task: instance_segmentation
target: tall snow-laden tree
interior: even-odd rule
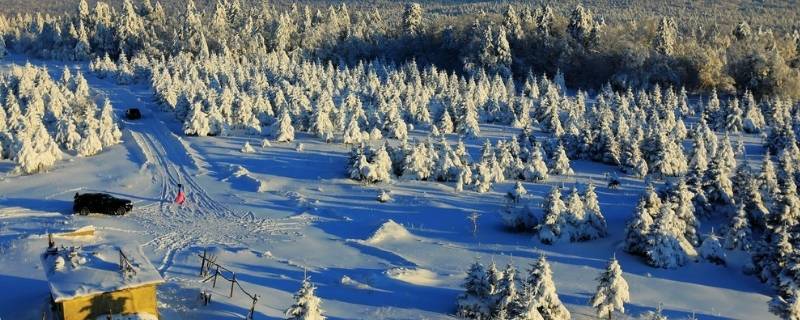
[[[543,181],[548,179],[548,169],[546,164],[543,158],[541,147],[536,144],[533,149],[523,172],[524,180],[531,181]]]
[[[323,92],[321,96],[319,97],[315,108],[311,117],[310,129],[313,134],[327,142],[331,142],[334,137],[334,127],[331,118],[331,113],[335,107],[333,102],[330,96],[327,92]]]
[[[530,292],[529,299],[525,304],[535,306],[542,318],[550,320],[565,320],[570,319],[570,313],[560,300],[557,294],[555,284],[552,278],[552,272],[549,264],[544,256],[540,256],[538,260],[532,265],[528,273],[528,277],[523,290]]]
[[[275,140],[279,142],[290,142],[294,140],[294,128],[292,124],[292,120],[288,110],[284,109],[280,116],[278,120],[273,126],[273,136],[275,136]]]
[[[550,192],[542,205],[544,211],[544,215],[542,223],[538,231],[539,238],[543,243],[550,244],[560,241],[563,239],[568,240],[572,232],[566,220],[566,212],[567,208],[565,204],[561,199],[561,192],[559,188],[555,186],[551,188]]]
[[[589,48],[595,44],[597,40],[597,25],[593,19],[591,11],[584,8],[580,4],[572,11],[568,26],[568,31],[572,38],[585,47]]]
[[[622,270],[616,258],[612,257],[608,264],[606,270],[596,279],[599,283],[596,292],[589,303],[596,309],[598,318],[603,318],[610,319],[615,311],[625,313],[624,304],[630,302],[629,287],[627,282],[623,277]]]
[[[303,281],[299,290],[294,296],[294,304],[289,308],[285,312],[288,320],[322,320],[326,319],[321,308],[321,299],[315,295],[316,287],[311,283],[309,278],[306,277]]]
[[[625,230],[625,251],[636,254],[644,254],[647,247],[646,240],[654,221],[647,208],[647,203],[644,197],[640,199],[634,211],[634,216],[627,222]]]
[[[17,170],[25,174],[32,174],[44,171],[53,166],[56,162],[62,158],[62,153],[47,131],[44,125],[37,119],[29,119],[23,131],[14,136],[16,153],[13,160],[17,165]]]
[[[751,237],[751,228],[747,216],[744,205],[739,204],[735,215],[732,219],[725,235],[724,242],[725,248],[729,250],[750,250],[752,240]]]
[[[422,21],[423,9],[419,3],[408,3],[405,7],[402,18],[402,22],[403,32],[408,35],[413,37],[422,31]]]
[[[203,109],[202,105],[199,103],[194,103],[192,106],[189,117],[184,121],[183,128],[184,134],[191,136],[207,136],[210,130],[209,125],[209,120]]]
[[[120,143],[122,134],[117,124],[114,120],[113,109],[110,100],[105,99],[101,111],[99,125],[99,138],[103,147],[106,147]]]
[[[563,145],[559,144],[552,157],[551,162],[550,168],[550,172],[557,175],[570,175],[575,174],[570,166],[570,160],[567,156],[566,152]]]
[[[579,227],[579,233],[586,239],[595,239],[604,237],[608,234],[606,221],[600,209],[597,195],[595,192],[595,187],[593,183],[590,183],[587,187],[584,193],[584,205],[585,211],[584,220]]]
[[[465,136],[470,137],[477,137],[480,133],[480,128],[478,124],[478,114],[474,102],[469,98],[462,98],[462,101],[460,105],[460,114],[459,119],[457,125],[457,129],[459,133]]]
[[[682,223],[675,215],[669,207],[663,206],[658,217],[653,223],[652,230],[647,236],[646,251],[647,263],[653,266],[663,268],[674,268],[684,265],[698,255],[694,248],[683,236]]]
[[[660,21],[655,38],[653,41],[654,49],[659,53],[665,55],[670,55],[674,54],[677,35],[677,27],[675,21],[671,18],[664,17]]]

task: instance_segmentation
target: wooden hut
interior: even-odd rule
[[[52,245],[42,257],[42,262],[46,271],[54,309],[54,319],[75,320],[94,319],[109,315],[135,319],[158,319],[157,300],[157,285],[165,282],[158,272],[144,255],[139,246],[121,247],[109,245],[95,245],[82,247],[56,248]]]

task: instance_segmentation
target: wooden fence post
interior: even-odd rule
[[[237,280],[236,279],[236,275],[233,271],[232,274],[232,276],[230,292],[230,298],[234,297],[233,296],[234,290],[234,285],[235,285]]]
[[[201,262],[200,275],[201,277],[205,275],[206,274],[205,270],[206,266],[206,251],[204,248],[203,254],[201,258]]]
[[[213,287],[215,288],[216,284],[217,277],[219,273],[219,267],[217,266],[213,279],[212,286]]]

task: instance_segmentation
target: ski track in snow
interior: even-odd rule
[[[157,267],[160,273],[166,277],[178,254],[193,247],[227,246],[256,247],[268,237],[290,237],[310,222],[311,218],[294,218],[274,219],[257,217],[251,213],[238,213],[213,198],[199,182],[194,178],[199,170],[195,157],[200,157],[199,153],[191,150],[157,117],[158,109],[155,103],[145,102],[140,108],[147,112],[143,118],[131,123],[126,127],[146,158],[141,170],[151,175],[153,183],[159,185],[159,202],[138,206],[130,217],[143,227],[145,232],[154,238],[142,245],[164,254]],[[117,108],[123,106],[123,101],[148,101],[150,97],[138,97],[141,99],[131,99],[130,95],[137,96],[129,87],[120,87],[89,77],[89,85],[95,90],[110,98]],[[186,197],[186,201],[182,206],[173,202],[178,190],[178,184],[182,184]],[[109,85],[113,90],[102,90]]]

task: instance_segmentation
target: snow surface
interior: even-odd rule
[[[46,233],[68,231],[91,224],[99,231],[93,242],[115,244],[142,243],[142,251],[166,281],[159,289],[161,319],[242,319],[252,302],[240,291],[227,298],[229,287],[200,282],[198,254],[206,250],[221,264],[234,271],[243,288],[262,297],[257,304],[255,319],[280,319],[306,274],[317,286],[325,314],[331,319],[452,319],[466,269],[477,258],[484,262],[511,263],[524,270],[543,253],[549,258],[560,297],[575,319],[594,319],[594,310],[587,306],[608,259],[616,254],[630,288],[631,300],[625,311],[634,316],[663,304],[664,313],[673,319],[694,314],[701,319],[775,319],[766,308],[773,291],[753,277],[742,274],[741,268],[748,258],[740,252],[730,252],[726,268],[700,261],[672,270],[649,268],[642,259],[622,252],[623,229],[645,184],[624,175],[619,190],[597,187],[598,198],[609,227],[610,237],[588,242],[543,245],[530,234],[508,232],[498,213],[505,202],[504,195],[515,187],[513,181],[495,184],[491,192],[479,194],[471,191],[453,193],[453,184],[399,180],[369,186],[347,179],[346,168],[349,146],[328,143],[298,131],[292,143],[273,142],[271,147],[244,154],[239,151],[244,143],[261,137],[187,137],[182,134],[182,125],[152,102],[152,92],[144,85],[120,86],[87,73],[87,79],[98,97],[108,96],[120,117],[123,108],[138,107],[144,112],[141,121],[123,121],[123,142],[89,158],[66,157],[48,172],[29,176],[14,175],[12,162],[0,160],[0,315],[5,319],[38,319],[50,293],[38,256],[46,246]],[[71,215],[71,196],[76,192],[101,191],[134,200],[135,209],[125,217]],[[603,174],[615,168],[585,161],[573,161],[574,176],[552,176],[544,183],[523,182],[531,199],[542,200],[553,185],[603,181]],[[518,133],[517,129],[481,124],[480,137],[464,141],[475,159],[484,139],[507,138]],[[372,242],[347,240],[368,239],[389,219],[404,227],[411,239]],[[764,151],[754,137],[746,136],[748,156],[756,162]],[[262,182],[257,185],[231,178],[233,165],[247,170],[247,176]],[[179,183],[183,184],[188,200],[182,207],[172,204]],[[45,66],[58,78],[63,62],[30,61]],[[213,292],[212,304],[204,307],[198,298],[201,290]],[[380,190],[390,191],[393,201],[381,204],[375,200]],[[479,212],[478,231],[473,235],[469,214]],[[24,63],[28,58],[13,56],[1,63]],[[408,132],[413,137],[423,137],[422,130]],[[67,65],[86,71],[86,65]],[[448,140],[455,144],[456,136],[448,135]],[[302,142],[302,153],[294,147]]]

